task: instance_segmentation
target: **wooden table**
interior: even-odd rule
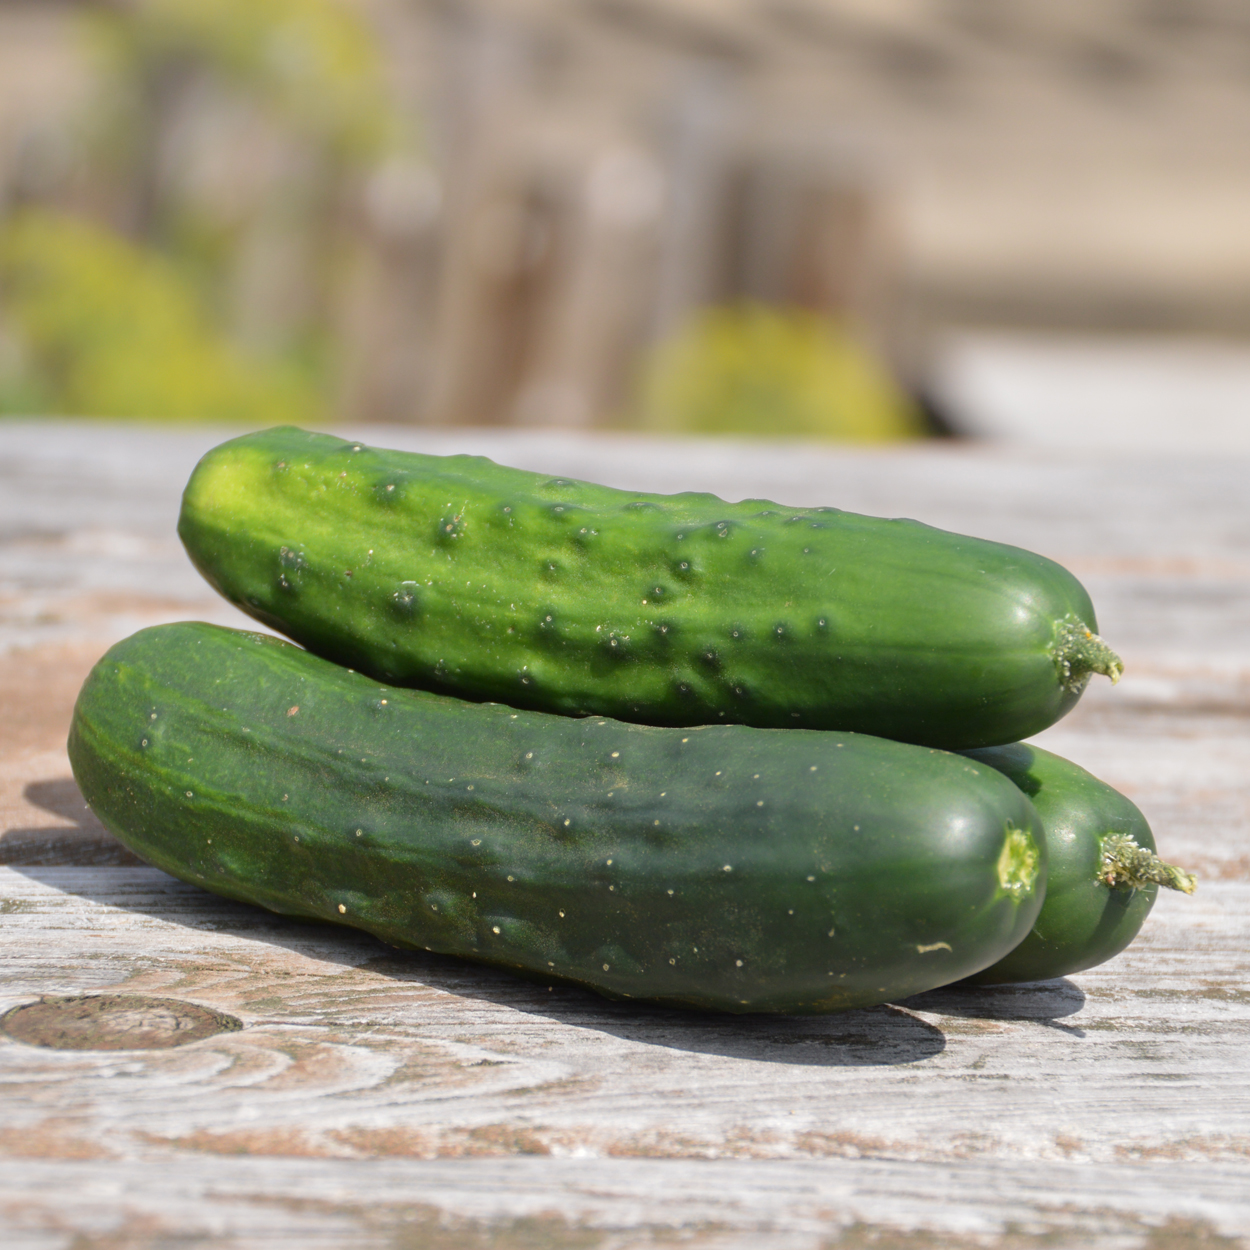
[[[127,1041],[123,1026],[188,1024],[194,1004],[236,1017],[244,1027],[166,1049],[50,1049],[0,1037],[0,1236],[7,1247],[89,1250],[170,1247],[803,1247],[1231,1247],[1250,1232],[1250,461],[1089,459],[956,445],[876,451],[489,432],[368,431],[368,440],[431,451],[476,450],[514,464],[631,487],[699,489],[904,516],[1041,550],[1085,580],[1128,672],[1118,689],[1097,682],[1074,714],[1040,739],[1126,791],[1145,811],[1167,856],[1200,872],[1196,897],[1163,896],[1136,945],[1109,965],[1062,981],[994,990],[944,989],[892,1005],[823,1018],[723,1018],[618,1004],[439,957],[397,954],[363,934],[292,922],[200,892],[136,862],[90,817],[72,781],[62,745],[75,692],[92,661],[116,638],[158,619],[240,620],[198,581],[173,537],[178,493],[196,457],[228,431],[13,422],[0,424],[0,1010],[44,997],[103,993],[175,1000],[172,1013],[141,1001],[128,1018],[102,1017],[88,1042]]]

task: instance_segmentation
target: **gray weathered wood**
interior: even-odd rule
[[[1073,715],[1040,738],[1128,792],[1149,816],[1163,851],[1203,875],[1197,896],[1162,898],[1137,944],[1105,967],[1039,987],[938,991],[895,1005],[820,1019],[715,1017],[618,1004],[443,958],[397,953],[352,930],[299,924],[205,894],[131,861],[80,805],[61,746],[74,687],[110,640],[151,621],[187,616],[240,620],[202,588],[170,534],[182,480],[216,432],[0,424],[0,903],[0,1011],[47,996],[110,992],[185,1000],[235,1015],[245,1028],[165,1051],[58,1051],[0,1039],[0,1227],[6,1246],[53,1248],[196,1246],[778,1246],[1060,1245],[1214,1247],[1250,1233],[1250,537],[1246,462],[1078,462],[981,447],[859,451],[531,435],[373,432],[374,439],[439,451],[480,450],[514,463],[636,487],[695,488],[907,515],[1046,551],[1082,575],[1099,605],[1102,631],[1124,651],[1129,673],[1118,689],[1095,685]]]

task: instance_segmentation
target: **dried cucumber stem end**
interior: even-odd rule
[[[1124,672],[1122,662],[1101,637],[1094,633],[1077,617],[1070,615],[1056,625],[1054,645],[1052,651],[1061,683],[1066,690],[1075,693],[1082,691],[1092,673],[1098,673],[1108,677],[1114,686]]]
[[[1178,867],[1165,863],[1154,852],[1139,846],[1131,835],[1109,834],[1102,839],[1099,878],[1109,886],[1135,889],[1154,884],[1192,894],[1196,887],[1196,877]]]
[[[997,873],[1001,891],[1018,899],[1032,894],[1037,882],[1040,864],[1040,853],[1036,842],[1030,832],[1016,828],[1009,823],[1006,827],[1004,841],[997,865]]]

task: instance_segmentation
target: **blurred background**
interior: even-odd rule
[[[347,422],[625,429],[877,442],[957,435],[1101,449],[1250,450],[1250,6],[1238,0],[452,0],[0,0],[0,413],[327,425]]]

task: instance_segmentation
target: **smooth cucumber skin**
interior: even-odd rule
[[[387,451],[287,427],[250,434],[214,448],[197,466],[184,494],[178,532],[198,569],[230,602],[318,654],[387,682],[566,714],[594,713],[657,725],[724,723],[855,731],[952,749],[1021,739],[1055,722],[1077,702],[1082,684],[1061,679],[1055,656],[1057,626],[1076,620],[1096,631],[1093,607],[1081,584],[1058,564],[1020,549],[950,533],[912,521],[871,518],[828,508],[801,510],[755,500],[730,505],[709,494],[644,495],[506,468],[477,456],[438,457]]]
[[[1146,818],[1128,798],[1072,762],[1032,745],[1014,744],[965,753],[1009,777],[1032,801],[1044,825],[1049,855],[1049,874],[1045,900],[1034,926],[1022,943],[996,963],[970,978],[977,983],[991,984],[1045,980],[1088,969],[1109,960],[1126,948],[1137,934],[1156,900],[1158,886],[1135,889],[1105,884],[1099,877],[1102,837],[1112,833],[1130,834],[1141,848],[1157,849]]]
[[[1034,922],[1045,887],[1045,845],[1035,813],[1018,789],[998,773],[949,753],[863,736],[719,726],[682,730],[528,712],[381,685],[271,637],[188,622],[145,630],[113,647],[90,674],[76,705],[69,744],[74,773],[86,799],[108,828],[150,863],[207,889],[281,912],[358,926],[395,945],[423,948],[580,983],[606,994],[729,1011],[825,1012],[899,998],[970,975],[1016,946]]]

